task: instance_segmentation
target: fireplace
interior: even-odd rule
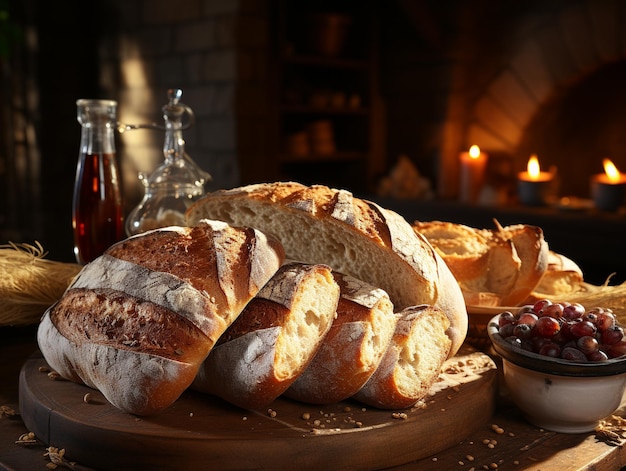
[[[504,180],[523,170],[531,154],[537,154],[543,167],[556,166],[561,196],[589,197],[590,175],[602,172],[602,158],[610,158],[621,171],[626,171],[626,141],[624,130],[626,123],[624,80],[626,76],[626,30],[618,26],[626,22],[626,5],[615,0],[579,1],[457,2],[449,3],[397,1],[383,13],[382,80],[388,113],[390,159],[402,152],[409,152],[422,172],[431,177],[443,199],[458,196],[458,154],[475,143],[491,155],[510,175],[498,175]]]

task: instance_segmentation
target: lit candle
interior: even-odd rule
[[[468,152],[462,152],[460,155],[460,200],[469,203],[474,203],[477,201],[484,182],[484,177],[486,164],[488,157],[487,153],[482,152],[477,145],[472,145]]]
[[[527,164],[527,171],[518,173],[518,194],[520,202],[525,205],[532,206],[541,206],[546,204],[551,192],[553,173],[541,171],[539,161],[536,155],[532,155]]]
[[[592,176],[591,185],[591,192],[595,207],[598,209],[606,211],[615,211],[621,207],[624,201],[626,185],[626,176],[620,172],[610,159],[604,158],[603,163],[605,173]]]

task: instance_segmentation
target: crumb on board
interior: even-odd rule
[[[615,446],[622,446],[626,437],[626,418],[616,415],[612,415],[599,422],[595,429],[596,438],[609,444]]]

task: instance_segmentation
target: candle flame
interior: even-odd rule
[[[614,183],[618,183],[621,179],[621,174],[619,171],[610,159],[603,159],[603,164],[606,175],[610,182]]]
[[[469,154],[470,158],[475,159],[477,159],[480,155],[480,148],[476,145],[472,145],[469,150]]]
[[[529,175],[532,180],[536,180],[540,176],[541,170],[540,172],[540,167],[538,159],[536,155],[532,155],[529,160],[527,166],[527,171]]]

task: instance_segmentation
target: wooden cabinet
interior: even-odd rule
[[[383,171],[383,124],[380,101],[378,94],[375,12],[372,2],[302,2],[283,0],[278,3],[274,18],[276,26],[273,56],[275,119],[276,174],[278,179],[289,179],[308,184],[321,183],[360,192],[372,189],[376,179]]]

